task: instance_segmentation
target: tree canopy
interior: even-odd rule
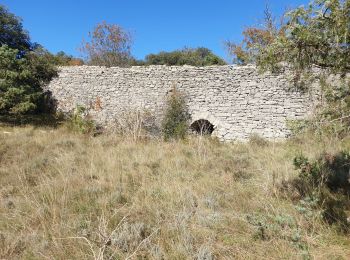
[[[336,72],[344,73],[350,70],[350,0],[314,0],[307,6],[301,6],[289,11],[282,17],[280,26],[276,26],[275,20],[269,12],[266,12],[265,25],[262,27],[249,27],[243,32],[244,38],[243,42],[239,44],[228,42],[227,46],[236,61],[241,64],[252,62],[256,62],[262,69],[275,71],[287,64],[295,70],[304,71],[314,66],[316,66]]]
[[[145,65],[185,65],[200,66],[219,65],[223,65],[227,63],[216,55],[212,53],[212,51],[208,49],[203,47],[197,48],[186,48],[170,52],[161,52],[157,54],[151,54],[146,56]]]
[[[24,57],[18,58],[18,50],[10,48],[6,45],[0,46],[0,114],[13,114],[15,115],[33,113],[39,110],[43,100],[43,96],[42,85],[48,83],[52,77],[56,75],[56,69],[41,56],[34,53],[29,53]]]
[[[285,62],[294,69],[300,71],[308,69],[315,65],[336,73],[344,73],[350,71],[350,0],[315,0],[306,7],[300,7],[290,11],[286,15],[286,21],[283,25],[283,33],[279,34],[268,46],[261,47],[257,61],[259,66],[266,69],[275,70]]]
[[[246,28],[243,32],[243,39],[241,43],[237,43],[229,41],[224,42],[227,50],[228,50],[228,53],[232,58],[233,63],[240,65],[245,65],[251,63],[256,63],[261,51],[262,50],[270,45],[275,40],[277,36],[284,33],[283,26],[276,24],[276,19],[270,11],[268,5],[264,12],[264,20],[261,26],[250,26]],[[283,22],[283,20],[280,21]]]
[[[134,61],[131,55],[132,37],[131,33],[127,31],[120,26],[115,24],[107,24],[105,21],[96,25],[92,32],[89,32],[89,40],[83,40],[82,45],[80,49],[85,56],[87,60],[90,65],[107,66],[126,66]]]
[[[44,97],[42,86],[49,82],[52,77],[56,75],[56,70],[53,64],[47,57],[44,50],[37,44],[33,44],[30,40],[28,33],[23,29],[22,24],[19,18],[12,14],[4,7],[0,5],[0,115],[19,115],[38,112],[42,108]]]
[[[348,76],[350,72],[350,0],[314,0],[307,6],[302,6],[291,10],[284,15],[283,21],[279,27],[276,26],[267,19],[269,25],[264,28],[252,28],[245,31],[245,38],[242,44],[238,45],[229,43],[233,50],[232,55],[242,64],[249,62],[255,62],[262,71],[278,72],[286,68],[293,74],[293,79],[297,86],[305,88],[311,88],[311,80],[319,80],[323,96],[328,105],[323,107],[320,112],[321,120],[341,122],[341,129],[350,130],[350,80]],[[340,77],[339,80],[331,82],[327,80],[331,74]]]
[[[16,16],[8,11],[4,6],[0,5],[0,46],[7,44],[11,48],[17,49],[20,51],[25,51],[30,49],[32,45],[30,41],[29,35],[23,28],[21,20]]]
[[[43,47],[42,46],[37,44],[36,48],[32,51],[38,55],[39,55],[49,63],[56,66],[76,66],[83,65],[84,63],[83,59],[76,58],[71,55],[66,54],[65,52],[61,51],[56,54],[53,54],[48,51]]]

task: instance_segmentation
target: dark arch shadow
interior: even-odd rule
[[[208,120],[204,119],[200,119],[195,121],[190,125],[190,129],[195,133],[199,135],[211,135],[214,130],[214,125],[209,122]]]

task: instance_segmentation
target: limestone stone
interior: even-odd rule
[[[307,93],[302,93],[289,86],[287,75],[259,74],[255,66],[238,66],[228,65],[224,66],[193,67],[189,66],[137,66],[129,68],[88,66],[68,67],[60,67],[59,76],[53,79],[47,88],[51,93],[57,104],[57,109],[65,113],[72,112],[77,105],[83,105],[88,109],[96,122],[105,125],[112,125],[119,114],[130,109],[144,109],[152,112],[157,116],[159,124],[163,113],[166,98],[174,87],[186,96],[189,111],[193,121],[201,119],[207,120],[214,125],[215,131],[212,133],[222,140],[239,140],[248,138],[252,133],[256,133],[263,137],[271,139],[287,138],[290,132],[286,124],[287,120],[303,119],[311,115],[317,103],[317,94]]]

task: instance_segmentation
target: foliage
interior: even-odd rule
[[[349,35],[350,21],[350,0],[314,0],[307,6],[301,6],[290,11],[284,15],[280,25],[276,26],[271,14],[266,11],[265,28],[248,28],[244,33],[245,37],[242,45],[227,44],[238,63],[255,62],[262,71],[280,72],[287,69],[292,76],[293,83],[300,89],[305,91],[314,87],[313,81],[318,80],[325,103],[325,106],[320,107],[311,125],[331,127],[336,123],[338,130],[342,135],[350,130],[350,80],[348,76],[350,71],[350,39]]]
[[[41,50],[40,45],[31,43],[28,33],[23,28],[20,19],[13,14],[9,13],[6,8],[0,5],[0,114],[16,116],[27,114],[47,111],[45,102],[47,97],[43,91],[42,87],[50,81],[56,74],[55,68],[51,61],[47,59]]]
[[[288,128],[291,132],[292,136],[297,136],[297,135],[302,133],[307,129],[310,127],[310,121],[303,119],[299,119],[301,120],[288,120],[287,119],[286,124]]]
[[[284,34],[280,34],[269,45],[259,49],[259,56],[257,60],[258,64],[264,69],[277,70],[285,64],[288,64],[292,70],[300,73],[311,69],[316,65],[333,73],[347,73],[350,69],[350,39],[349,35],[350,17],[350,0],[314,0],[306,7],[302,6],[291,11],[286,14],[286,21],[283,26]]]
[[[19,50],[20,52],[30,50],[32,45],[28,34],[23,28],[21,20],[13,14],[8,11],[3,5],[0,5],[0,46],[7,45],[11,48]]]
[[[164,117],[162,123],[162,130],[165,140],[176,139],[176,140],[185,138],[187,134],[188,128],[188,122],[190,118],[187,108],[186,102],[184,96],[180,93],[174,88],[167,100],[166,109]]]
[[[44,95],[42,90],[42,86],[50,81],[51,78],[56,75],[56,71],[54,67],[46,61],[44,57],[33,52],[27,52],[23,57],[18,57],[18,50],[9,48],[6,44],[0,47],[0,114],[11,114],[18,115],[39,112],[43,107]]]
[[[61,51],[56,54],[53,54],[43,48],[44,47],[39,46],[41,47],[37,47],[35,51],[38,53],[39,53],[46,59],[48,63],[58,66],[80,66],[84,64],[84,62],[82,59],[76,58],[71,55],[66,54],[65,52]]]
[[[312,198],[323,209],[323,217],[329,224],[338,223],[343,230],[350,230],[350,223],[348,223],[347,217],[345,210],[350,208],[350,202],[349,198],[350,192],[350,154],[346,152],[341,152],[334,155],[330,154],[324,154],[317,160],[313,162],[309,162],[308,158],[301,155],[294,159],[294,165],[300,170],[299,175],[300,181],[299,188],[304,198]]]
[[[267,46],[260,46],[256,60],[259,67],[263,70],[268,70],[277,72],[283,69],[287,65],[289,70],[293,73],[293,79],[297,86],[305,89],[311,86],[311,82],[317,79],[321,84],[321,89],[327,103],[327,105],[321,109],[316,120],[326,122],[331,122],[338,121],[343,124],[342,131],[348,129],[350,125],[350,100],[349,96],[350,92],[350,82],[346,74],[350,72],[350,39],[349,35],[350,21],[350,0],[315,0],[306,7],[300,7],[290,11],[285,16],[286,20],[283,26],[284,33],[279,35]]]
[[[70,117],[68,121],[69,125],[68,124],[69,128],[75,132],[83,134],[94,134],[96,129],[96,126],[93,120],[89,119],[86,108],[82,106],[77,106],[73,113]]]
[[[273,43],[278,35],[283,35],[284,31],[282,26],[277,26],[275,19],[270,11],[268,7],[266,7],[265,12],[265,16],[263,26],[247,27],[243,32],[244,37],[242,42],[238,44],[230,41],[226,41],[225,44],[227,50],[229,54],[232,58],[235,64],[243,65],[256,62],[261,50]]]
[[[89,33],[89,40],[87,41],[83,40],[80,50],[86,57],[90,65],[107,66],[127,66],[133,59],[131,56],[132,36],[131,33],[125,30],[118,25],[114,24],[108,24],[105,22],[97,24],[93,31]]]
[[[338,77],[332,80],[325,81],[326,75],[322,75],[320,81],[323,95],[327,105],[323,107],[318,114],[316,120],[321,122],[328,127],[332,126],[336,126],[336,134],[343,136],[345,136],[349,133],[350,129],[350,78],[348,77],[340,78]]]
[[[71,55],[66,54],[65,52],[61,51],[56,54],[51,53],[42,46],[40,44],[36,44],[31,53],[36,55],[41,58],[45,62],[54,66],[80,66],[84,64],[84,62],[82,59],[76,58]]]
[[[53,56],[53,61],[52,63],[58,66],[79,66],[84,64],[84,62],[82,59],[76,58],[71,55],[69,55],[62,51],[61,51],[54,55],[50,54]]]
[[[269,11],[265,11],[265,24],[264,28],[251,27],[247,29],[243,33],[245,37],[241,45],[232,44],[233,48],[233,54],[236,55],[239,62],[244,63],[251,61],[256,61],[261,68],[265,70],[277,71],[282,67],[287,64],[292,70],[300,73],[311,68],[316,65],[322,68],[329,69],[330,72],[337,73],[345,73],[349,71],[350,67],[349,62],[350,50],[349,46],[350,42],[349,32],[350,18],[350,0],[313,0],[307,7],[301,6],[286,13],[283,17],[279,26],[275,25],[274,19]],[[242,50],[243,54],[237,55]]]
[[[294,165],[300,169],[300,177],[308,183],[313,187],[317,187],[319,188],[326,187],[333,192],[350,193],[349,171],[350,169],[350,154],[346,152],[341,152],[335,155],[327,154],[322,155],[317,161],[310,163],[308,159],[303,156],[296,157],[294,160]]]
[[[181,50],[178,50],[170,52],[161,52],[157,54],[151,54],[146,56],[145,65],[176,65],[180,66],[182,65],[203,66],[218,65],[222,65],[226,64],[224,60],[212,53],[212,51],[208,49],[203,47],[193,49],[189,48],[185,48]]]

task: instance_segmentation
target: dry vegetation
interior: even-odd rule
[[[297,175],[292,165],[292,158],[302,150],[306,155],[313,158],[325,150],[330,151],[337,150],[341,147],[350,149],[350,142],[323,137],[309,136],[282,143],[265,143],[258,139],[246,144],[225,144],[212,140],[196,138],[181,142],[167,142],[152,140],[135,142],[118,136],[106,135],[91,137],[72,133],[63,127],[57,129],[1,126],[0,134],[0,259],[188,259],[350,259],[350,240],[348,236],[337,232],[335,228],[324,224],[317,213],[307,211],[307,204],[302,207],[290,195],[294,190],[281,190],[281,183]]]

